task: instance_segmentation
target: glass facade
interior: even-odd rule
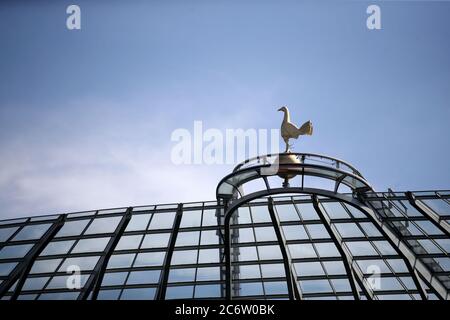
[[[217,189],[217,201],[120,208],[0,221],[0,299],[5,300],[140,300],[209,299],[396,300],[449,299],[450,279],[450,191],[375,192],[355,168],[342,162],[331,162],[329,166],[319,165],[319,171],[306,162],[293,166],[301,187],[284,183],[282,188],[269,188],[268,178],[260,175],[250,160],[234,169],[235,176],[226,176]],[[335,185],[331,191],[307,188],[305,180],[307,174],[335,180]],[[242,184],[263,177],[267,189],[243,195]],[[353,192],[339,193],[338,189],[344,185]],[[299,168],[304,164],[308,171]]]
[[[424,209],[436,214],[447,224],[450,218],[450,192],[428,193],[416,192],[414,197],[416,206],[412,205],[405,193],[368,193],[365,201],[367,205],[377,208],[384,225],[401,238],[401,245],[409,249],[430,273],[425,273],[410,264],[402,248],[391,241],[384,230],[361,210],[348,204],[320,196],[315,207],[312,195],[273,196],[273,210],[277,217],[277,227],[272,221],[267,198],[261,198],[239,207],[231,224],[232,299],[290,299],[289,286],[294,286],[302,299],[330,299],[334,300],[361,299],[448,299],[442,293],[430,285],[430,275],[448,291],[450,286],[450,239],[446,230],[423,213]],[[225,209],[215,201],[184,205],[139,207],[4,221],[0,221],[0,285],[2,289],[2,299],[92,299],[95,291],[95,298],[111,300],[144,299],[224,299],[226,278],[222,219]],[[60,227],[49,237],[43,237],[58,222],[60,217],[65,217]],[[278,239],[276,228],[281,231],[283,242]],[[288,259],[283,254],[284,249]]]

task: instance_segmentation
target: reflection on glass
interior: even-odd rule
[[[102,286],[106,286],[123,285],[125,281],[128,274],[128,272],[108,272],[110,273],[105,273],[103,278],[102,285]]]
[[[156,234],[151,234],[145,235],[144,239],[142,243],[141,248],[163,248],[168,246],[169,241],[170,237],[170,233],[158,233]]]
[[[33,244],[27,244],[23,245],[11,245],[3,247],[0,251],[0,259],[4,259],[21,258],[25,256],[33,246]]]
[[[79,220],[77,221],[69,221],[64,223],[64,224],[55,237],[73,236],[81,234],[89,222],[91,220]]]
[[[64,254],[68,253],[68,252],[75,242],[75,240],[69,240],[67,241],[56,241],[50,242],[40,254],[41,256],[52,255]]]
[[[147,270],[145,271],[135,271],[131,272],[127,281],[127,285],[140,284],[151,284],[158,283],[160,279],[161,270]]]
[[[156,289],[154,288],[137,288],[133,289],[124,289],[121,296],[120,300],[153,300],[155,295]]]
[[[15,227],[11,228],[0,228],[0,242],[4,242],[8,240],[11,236],[18,228],[19,227]]]
[[[78,242],[72,251],[72,253],[93,252],[99,252],[104,251],[108,242],[111,238],[93,238],[91,239],[82,239],[78,241]]]
[[[99,218],[94,219],[86,231],[85,234],[89,234],[108,233],[113,233],[116,229],[122,217],[120,216],[117,217]]]
[[[54,272],[62,261],[62,259],[52,259],[48,260],[36,260],[33,265],[30,271],[31,274],[36,273],[47,273]]]
[[[38,225],[31,225],[23,227],[19,232],[12,240],[13,241],[29,240],[33,240],[40,239],[49,228],[51,224],[40,224]]]

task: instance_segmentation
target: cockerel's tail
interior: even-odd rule
[[[311,121],[308,121],[304,123],[298,130],[299,135],[312,135],[313,131],[313,125]]]

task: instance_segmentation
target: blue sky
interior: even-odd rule
[[[214,199],[216,183],[233,168],[228,165],[173,165],[170,160],[171,134],[177,128],[192,129],[194,120],[202,120],[204,127],[224,130],[228,128],[279,128],[282,115],[275,110],[282,105],[289,106],[293,120],[298,123],[311,119],[315,129],[314,135],[295,143],[294,151],[320,153],[344,159],[358,168],[378,191],[390,187],[396,190],[448,189],[450,178],[448,167],[450,104],[450,2],[442,1],[78,1],[1,1],[0,9],[0,218],[119,206]],[[66,30],[66,7],[73,2],[81,7],[82,31]],[[382,30],[371,31],[366,28],[366,7],[373,2],[381,6]]]

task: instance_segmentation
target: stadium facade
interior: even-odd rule
[[[376,192],[359,171],[346,162],[322,155],[290,153],[256,157],[240,164],[217,184],[216,201],[144,206],[62,214],[0,221],[0,296],[2,300],[106,299],[111,300],[149,299],[265,299],[402,300],[449,299],[450,277],[450,191]]]

